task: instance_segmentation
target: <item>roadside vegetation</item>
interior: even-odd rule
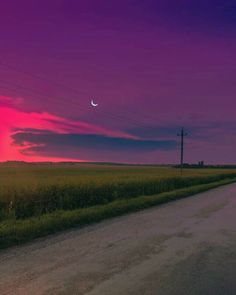
[[[138,210],[187,196],[215,187],[232,182],[236,180],[236,170],[222,169],[187,169],[181,177],[179,169],[169,167],[147,166],[98,165],[90,164],[63,164],[59,165],[41,164],[10,164],[0,165],[0,248],[17,244],[73,226],[82,225],[102,220],[106,218]]]

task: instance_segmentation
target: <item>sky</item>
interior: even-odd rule
[[[2,0],[0,6],[0,161],[16,160],[21,161],[96,161],[132,163],[177,163],[179,159],[179,139],[177,135],[183,125],[188,134],[185,139],[185,162],[194,163],[202,160],[210,164],[236,164],[236,99],[236,2],[231,0],[188,1],[160,0],[134,0],[118,1],[92,0],[88,1],[72,0],[31,1],[27,0]],[[99,104],[93,108],[90,103],[92,98]]]

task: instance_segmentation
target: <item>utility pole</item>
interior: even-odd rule
[[[181,131],[179,134],[176,134],[181,137],[181,150],[180,157],[180,161],[181,175],[183,171],[184,152],[184,137],[188,135],[186,131],[185,131],[183,127],[182,126]]]

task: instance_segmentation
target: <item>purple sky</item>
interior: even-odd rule
[[[3,144],[0,148],[0,160],[80,160],[146,163],[175,163],[179,159],[177,131],[184,125],[189,134],[186,140],[185,162],[193,162],[204,160],[208,163],[236,163],[236,118],[235,113],[236,73],[236,6],[235,1],[202,1],[175,1],[171,0],[121,1],[76,1],[72,0],[56,1],[4,1],[0,2],[0,108],[1,116],[0,139]],[[92,97],[100,104],[97,108],[92,108],[89,103]]]

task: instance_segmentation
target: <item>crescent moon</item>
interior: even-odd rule
[[[97,107],[98,105],[98,103],[95,103],[94,100],[91,100],[91,104],[93,107]]]

